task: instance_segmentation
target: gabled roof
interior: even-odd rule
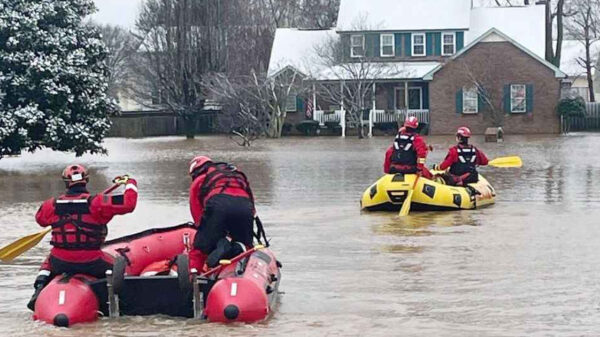
[[[478,38],[492,28],[495,28],[509,36],[522,45],[542,58],[545,57],[545,5],[530,5],[532,6],[508,7],[489,7],[473,8],[470,13],[470,28],[465,34],[465,40],[467,44]]]
[[[280,28],[276,30],[274,41],[272,47],[268,71],[268,76],[275,76],[286,69],[292,68],[306,75],[312,71],[310,64],[317,56],[316,48],[325,43],[332,38],[336,38],[338,34],[333,30],[303,30],[287,28]]]
[[[450,58],[449,60],[454,60],[456,59],[468,51],[480,42],[509,42],[521,50],[547,67],[554,71],[556,78],[564,78],[568,76],[558,68],[535,53],[525,47],[507,35],[495,28],[491,28],[464,48]],[[424,80],[433,80],[433,75],[444,66],[440,65],[424,76]]]
[[[567,76],[575,78],[581,76],[583,76],[586,72],[585,67],[582,62],[585,60],[585,46],[583,41],[575,40],[565,40],[562,45],[562,49],[560,69],[569,75]],[[591,53],[594,57],[600,53],[600,43],[596,43],[591,45]],[[595,72],[595,68],[592,68],[593,75]]]
[[[337,31],[356,31],[375,30],[379,31],[426,30],[441,30],[450,29],[465,30],[469,28],[469,16],[471,5],[471,0],[341,0],[337,26]]]

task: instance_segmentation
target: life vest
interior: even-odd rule
[[[200,187],[198,197],[199,200],[204,206],[209,196],[226,193],[228,189],[237,188],[243,190],[254,204],[254,199],[246,175],[242,172],[237,170],[236,167],[227,163],[209,163],[203,171],[207,173],[202,184]]]
[[[417,153],[414,147],[414,143],[415,135],[399,134],[395,139],[393,144],[394,148],[391,159],[391,167],[392,173],[413,173],[417,172]]]
[[[477,160],[476,151],[477,151],[475,147],[471,145],[465,147],[455,146],[458,153],[458,161],[452,164],[450,168],[450,174],[457,176],[462,176],[469,173],[472,174],[477,174],[476,165],[476,158]]]
[[[51,224],[52,228],[52,234],[51,245],[58,248],[70,250],[96,250],[101,248],[107,234],[107,228],[106,223],[96,222],[90,214],[90,205],[92,198],[87,192],[73,196],[64,195],[54,200],[54,206],[55,213],[60,219],[56,222]]]

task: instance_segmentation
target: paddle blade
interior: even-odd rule
[[[523,166],[523,164],[521,158],[517,156],[512,156],[508,157],[503,157],[497,158],[489,162],[488,165],[496,167],[505,168],[519,168]]]
[[[47,233],[51,231],[51,227],[45,230],[35,234],[29,235],[19,239],[12,243],[0,249],[0,260],[6,262],[10,261],[37,245],[44,237]]]
[[[408,215],[410,211],[411,201],[412,203],[413,189],[409,190],[407,196],[402,205],[401,209],[398,215],[402,217]]]

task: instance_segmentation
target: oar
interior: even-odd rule
[[[414,188],[415,188],[420,175],[416,175],[415,181],[412,188],[411,189],[407,191],[407,195],[404,201],[400,210],[399,215],[401,217],[405,216],[409,214],[411,205]]]
[[[51,228],[47,228],[40,232],[23,237],[0,249],[0,258],[3,262],[7,262],[11,261],[15,258],[24,253],[38,244],[45,236],[48,233],[53,229]],[[120,181],[115,181],[115,185],[112,186],[103,192],[104,195],[110,193],[124,182],[123,180],[118,180]]]
[[[200,277],[207,277],[217,272],[219,272],[226,266],[236,262],[252,254],[257,251],[266,248],[262,245],[257,245],[252,248],[240,254],[229,260],[221,260],[219,266],[215,267],[200,275]]]
[[[502,168],[519,168],[523,166],[523,164],[521,158],[517,156],[511,156],[507,157],[500,157],[493,160],[488,163],[489,166],[497,167]]]

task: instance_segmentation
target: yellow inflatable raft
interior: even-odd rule
[[[364,192],[361,201],[361,209],[372,211],[399,211],[407,195],[408,191],[414,187],[411,206],[411,210],[431,211],[473,209],[493,204],[495,200],[495,190],[480,173],[478,183],[470,184],[466,187],[458,187],[445,185],[419,176],[416,184],[417,174],[386,174]]]

